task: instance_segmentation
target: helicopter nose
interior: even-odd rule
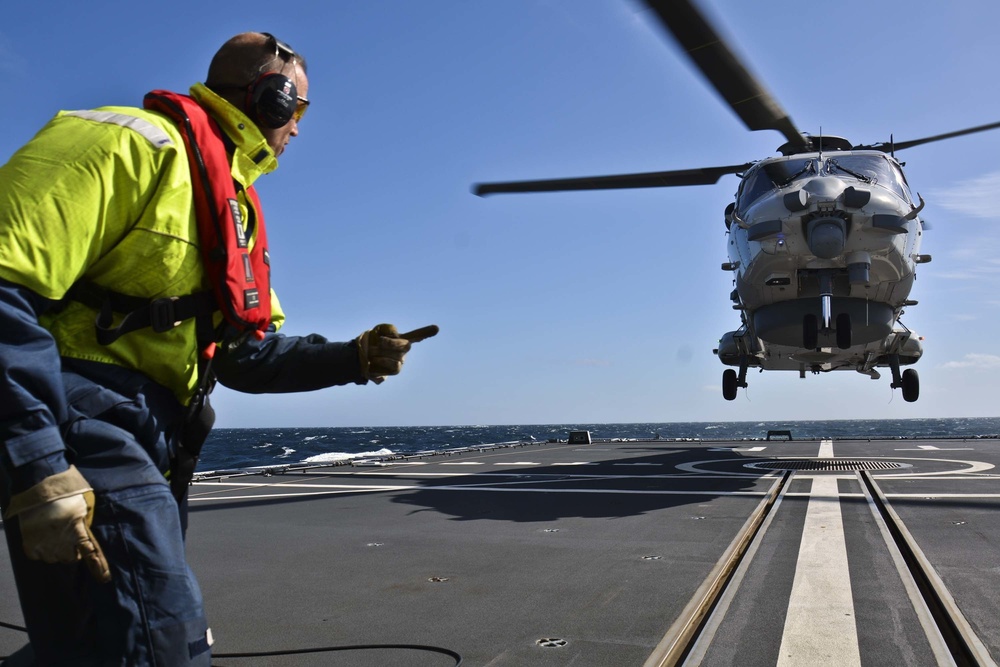
[[[806,229],[808,244],[811,251],[817,258],[832,259],[842,254],[846,243],[846,226],[844,220],[834,217],[821,217],[808,221]]]

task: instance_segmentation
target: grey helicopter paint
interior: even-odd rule
[[[923,353],[919,337],[900,322],[904,307],[916,304],[909,297],[918,265],[931,259],[919,253],[923,226],[918,214],[922,205],[915,202],[898,161],[879,151],[854,151],[841,139],[816,140],[838,150],[803,153],[760,161],[745,173],[733,205],[727,211],[729,261],[722,268],[734,272],[733,306],[742,312],[741,328],[724,335],[716,352],[723,363],[741,368],[724,372],[723,387],[725,397],[731,400],[745,383],[746,368],[757,367],[767,370],[798,370],[801,375],[847,369],[878,378],[877,366],[891,368],[894,386],[900,386],[907,401],[917,400],[920,380],[912,368],[901,372],[899,366],[915,363]]]
[[[692,0],[644,0],[646,4],[749,130],[779,130],[787,141],[777,149],[781,156],[726,166],[602,176],[485,183],[474,186],[474,194],[541,192],[708,185],[731,173],[742,178],[734,201],[724,210],[729,260],[721,268],[733,273],[732,307],[740,314],[740,327],[723,335],[714,351],[728,367],[723,374],[723,398],[734,400],[740,388],[746,388],[748,369],[798,371],[801,376],[849,369],[878,380],[880,367],[891,370],[891,388],[901,388],[904,400],[912,402],[919,398],[919,379],[915,368],[901,369],[918,361],[923,351],[920,337],[900,322],[905,309],[918,303],[909,298],[918,266],[932,258],[921,253],[923,200],[911,192],[895,153],[906,148],[1000,127],[994,123],[914,140],[860,146],[836,136],[815,136],[799,131],[778,102],[749,72]]]

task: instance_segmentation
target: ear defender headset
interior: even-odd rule
[[[297,88],[294,81],[279,72],[268,72],[260,75],[248,86],[246,99],[244,105],[246,113],[260,125],[269,128],[276,129],[285,126],[294,116],[298,102]],[[275,45],[275,57],[285,62],[291,62],[295,66],[295,52],[286,44],[268,33],[262,33]]]

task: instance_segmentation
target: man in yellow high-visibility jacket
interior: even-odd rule
[[[349,342],[331,342],[320,336],[291,337],[276,333],[284,318],[274,294],[262,331],[244,331],[189,295],[212,294],[213,285],[199,248],[207,242],[199,229],[188,140],[173,118],[148,108],[112,107],[60,113],[0,169],[0,508],[30,642],[18,657],[44,664],[209,665],[211,639],[197,583],[186,564],[182,542],[187,512],[183,494],[167,483],[183,453],[194,456],[212,421],[204,399],[214,378],[232,388],[253,393],[303,391],[341,384],[376,382],[399,372],[411,343],[436,333],[436,326],[401,335],[390,325],[380,325]],[[250,188],[257,177],[275,169],[309,102],[305,59],[268,33],[243,33],[226,42],[213,59],[205,85],[195,84],[189,95],[219,127],[236,193],[230,204],[251,248],[264,221]],[[210,367],[201,356],[207,342],[220,344]],[[102,338],[94,319],[109,326],[112,336]]]

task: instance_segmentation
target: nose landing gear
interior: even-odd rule
[[[822,323],[819,322],[815,314],[806,314],[803,319],[803,348],[808,349],[816,349],[818,345],[818,336],[821,331],[826,334],[834,332],[838,349],[847,349],[851,347],[852,341],[852,323],[849,313],[841,313],[837,315],[834,328],[834,322],[832,314],[833,274],[828,271],[822,271],[819,276],[819,280],[821,303]]]
[[[837,348],[846,349],[851,348],[852,340],[852,323],[849,313],[840,313],[836,319],[836,327],[831,329],[828,315],[824,318],[825,322],[822,330],[825,334],[831,331],[835,332]],[[818,341],[820,330],[818,319],[815,314],[806,314],[803,319],[803,348],[808,349],[817,349]]]

